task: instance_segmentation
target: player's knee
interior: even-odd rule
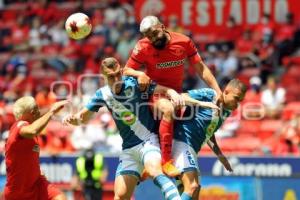
[[[161,110],[163,114],[163,117],[172,118],[173,118],[173,117],[175,110],[172,104],[169,105],[169,104],[162,106],[162,110]]]
[[[161,164],[160,162],[155,160],[154,158],[153,161],[154,162],[149,162],[145,163],[145,168],[149,175],[149,176],[153,178],[163,173],[162,172]]]
[[[200,186],[197,182],[193,182],[187,185],[185,185],[184,191],[191,195],[195,195],[194,194],[199,192],[200,190]]]
[[[149,176],[153,178],[161,174],[162,174],[162,170],[160,169],[156,169],[158,168],[151,167],[149,171],[148,169]]]

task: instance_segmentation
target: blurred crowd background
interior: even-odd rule
[[[99,87],[103,85],[103,81],[99,75],[99,60],[109,56],[114,56],[124,65],[136,43],[142,36],[139,32],[139,24],[135,17],[134,0],[74,1],[48,1],[42,0],[16,1],[0,0],[0,152],[3,152],[5,141],[8,135],[8,130],[14,121],[12,106],[15,100],[24,95],[33,95],[43,113],[55,100],[70,97],[74,106],[80,109]],[[160,18],[169,30],[183,33],[191,37],[195,43],[202,58],[213,72],[221,86],[234,77],[238,78],[245,82],[249,88],[244,101],[238,110],[226,122],[217,135],[222,150],[227,154],[244,155],[300,155],[300,58],[299,54],[300,40],[300,21],[295,21],[292,13],[288,13],[285,17],[285,22],[279,27],[271,21],[269,13],[265,13],[257,26],[249,28],[238,25],[234,17],[229,17],[226,22],[227,30],[219,35],[215,35],[205,40],[180,26],[177,17]],[[46,135],[39,138],[43,154],[55,155],[59,153],[71,154],[94,146],[100,152],[115,154],[121,151],[121,140],[110,115],[104,108],[97,115],[88,125],[80,127],[68,127],[61,125],[60,118],[51,122],[45,130]],[[64,24],[67,17],[73,12],[83,12],[91,18],[93,29],[89,37],[83,40],[75,41],[68,38],[64,28]],[[199,79],[192,66],[187,65],[183,89],[186,90],[205,86]],[[213,154],[206,145],[199,154]],[[74,107],[68,110],[75,112]]]

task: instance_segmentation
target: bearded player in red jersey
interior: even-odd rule
[[[184,63],[187,58],[192,66],[193,65],[201,78],[206,82],[208,86],[214,89],[217,93],[217,100],[221,95],[221,91],[215,78],[200,57],[194,44],[188,36],[173,32],[168,32],[163,24],[154,16],[146,16],[141,22],[140,27],[140,31],[145,37],[138,41],[124,69],[124,75],[127,75],[137,77],[141,90],[144,91],[152,80],[161,85],[174,89],[178,92],[182,92],[182,86],[184,75]],[[171,156],[173,133],[173,117],[176,109],[170,100],[161,96],[159,97],[152,97],[154,113],[157,111],[162,114],[162,116],[159,128],[160,144],[162,155],[162,163],[164,172],[170,176],[176,176],[180,172],[174,167]],[[145,66],[145,72],[137,71],[141,66]]]
[[[10,130],[8,138],[5,147],[5,157],[7,176],[7,182],[4,191],[4,200],[67,200],[63,193],[62,193],[47,181],[46,177],[41,174],[39,159],[39,146],[37,137],[46,126],[53,115],[60,111],[69,101],[62,101],[54,103],[49,112],[40,117],[40,112],[33,97],[28,96],[20,98],[16,101],[13,107],[13,111],[16,121]]]

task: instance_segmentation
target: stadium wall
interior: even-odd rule
[[[176,16],[179,24],[189,30],[194,34],[196,33],[205,34],[210,34],[217,32],[222,34],[222,31],[226,31],[227,27],[227,19],[232,15],[240,26],[247,27],[252,27],[259,24],[264,13],[270,14],[271,22],[278,25],[284,23],[286,14],[289,13],[293,13],[296,20],[300,19],[300,13],[298,12],[300,8],[300,1],[296,0],[231,0],[233,1],[225,0],[208,0],[204,1],[194,0],[157,0],[153,1],[147,0],[136,0],[135,3],[136,18],[139,20],[148,14],[159,13],[164,19],[168,19],[172,16]]]

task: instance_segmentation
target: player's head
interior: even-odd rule
[[[30,96],[26,96],[19,99],[14,103],[13,110],[14,115],[17,121],[18,120],[24,120],[30,122],[30,123],[36,120],[40,117],[40,112],[38,107],[36,103],[34,98]]]
[[[168,42],[168,36],[164,25],[160,22],[158,18],[154,16],[147,16],[143,18],[140,24],[140,32],[151,41],[152,45],[157,49],[164,49],[164,48]]]
[[[101,65],[102,73],[104,76],[107,83],[112,90],[117,93],[121,90],[122,84],[122,71],[121,67],[119,63],[116,59],[112,57],[109,57],[102,60]]]
[[[247,89],[246,85],[239,80],[237,79],[232,79],[226,86],[223,92],[223,100],[225,108],[228,109],[233,110],[237,108],[239,103],[243,100]]]

